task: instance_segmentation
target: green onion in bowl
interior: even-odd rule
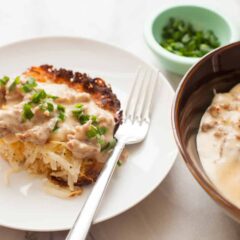
[[[220,43],[214,32],[209,30],[207,31],[200,30],[196,30],[192,24],[179,19],[174,18],[170,18],[168,22],[163,29],[162,34],[162,41],[159,43],[162,47],[171,52],[180,56],[193,57],[202,57],[207,53],[220,46]]]

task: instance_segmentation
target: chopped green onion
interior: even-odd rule
[[[26,119],[30,120],[34,115],[31,109],[31,105],[29,103],[25,103],[27,104],[24,104],[23,109],[23,119],[26,120]]]
[[[20,76],[16,77],[9,87],[9,91],[11,91],[15,90],[16,86],[20,83],[20,77],[18,77]]]
[[[43,112],[47,110],[47,111],[51,112],[54,111],[54,106],[51,102],[43,101],[39,106],[39,107]]]
[[[80,115],[78,120],[79,120],[82,125],[88,122],[90,118],[90,116],[88,115]]]
[[[51,112],[54,110],[54,105],[52,103],[48,102],[47,103],[47,109],[50,113]]]
[[[100,143],[101,148],[101,152],[107,150],[109,146],[109,142],[104,141],[103,139],[99,138],[98,141],[99,145]]]
[[[90,126],[87,132],[87,137],[90,138],[91,138],[103,135],[107,132],[107,128],[105,127],[103,127],[91,125]]]
[[[57,107],[57,109],[59,113],[58,118],[59,120],[64,121],[65,119],[65,113],[64,115],[65,111],[65,107],[62,105],[58,104]]]
[[[26,82],[26,83],[23,84],[22,89],[25,93],[31,92],[34,88],[35,87],[37,86],[36,80],[34,78],[30,77]]]
[[[51,130],[54,132],[59,129],[59,125],[58,127],[59,121],[56,121],[54,128]]]
[[[75,108],[72,112],[73,115],[82,125],[86,123],[90,120],[91,120],[93,125],[97,125],[98,124],[97,117],[98,116],[93,115],[91,116],[87,114],[84,114],[83,109],[83,105],[81,104],[76,104],[75,106],[76,110]]]
[[[220,43],[213,31],[208,31],[198,30],[194,28],[191,24],[183,21],[179,19],[170,18],[168,22],[165,27],[163,27],[160,45],[167,50],[171,52],[180,56],[193,57],[201,57],[212,50],[220,45]]]
[[[97,116],[93,115],[91,116],[92,124],[94,125],[98,124]]]
[[[62,105],[58,104],[57,106],[57,110],[60,112],[65,112],[65,107]]]
[[[75,118],[79,119],[82,114],[83,114],[83,110],[81,109],[76,109],[78,110],[73,110],[72,113]]]
[[[91,125],[88,130],[86,134],[88,138],[91,138],[89,139],[96,137],[98,135],[98,131],[96,127],[92,125]]]
[[[118,159],[117,164],[119,167],[122,166],[122,162],[119,160]]]
[[[83,104],[79,103],[80,104],[76,104],[75,107],[76,108],[83,108]]]
[[[102,135],[106,134],[107,130],[107,128],[105,127],[97,127],[97,128],[99,135]]]
[[[83,105],[81,104],[76,104],[75,107],[76,109],[72,111],[73,116],[83,125],[84,124],[90,120],[90,115],[86,114],[83,113]]]
[[[27,84],[22,86],[22,90],[26,93],[31,92],[32,91],[32,87],[31,89]]]
[[[58,118],[62,121],[66,120],[65,119],[65,114],[62,112],[60,112],[58,116]]]
[[[93,115],[84,114],[83,105],[81,104],[76,104],[75,107],[76,109],[73,110],[72,113],[75,118],[79,121],[81,125],[83,125],[89,121],[91,120],[91,124],[86,134],[89,139],[97,137],[100,145],[101,145],[101,148],[106,148],[106,146],[104,145],[108,144],[104,142],[104,143],[102,142],[100,136],[106,134],[107,130],[107,128],[106,127],[102,127],[98,125],[98,121],[97,116]]]
[[[0,84],[1,86],[5,86],[10,79],[8,76],[4,76],[1,80],[0,78]]]
[[[101,152],[104,151],[108,151],[114,148],[116,144],[116,142],[117,142],[115,138],[112,138],[114,139],[109,142],[105,142],[104,140],[100,139],[98,141],[99,145],[100,143],[101,148]]]
[[[34,94],[33,95],[31,101],[32,103],[36,104],[41,103],[39,102],[47,97],[47,96],[46,92],[42,89],[40,90]]]
[[[116,145],[117,141],[114,137],[109,143],[109,149],[113,149]]]
[[[47,97],[53,99],[54,100],[58,98],[58,96],[53,96],[55,95],[48,94]]]

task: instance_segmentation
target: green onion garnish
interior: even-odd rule
[[[32,119],[34,115],[31,109],[31,105],[29,103],[25,103],[27,104],[24,104],[23,109],[23,118],[24,120],[28,119],[28,120]]]
[[[57,106],[57,110],[60,112],[65,112],[65,107],[62,105],[58,104]]]
[[[20,83],[20,77],[18,77],[20,76],[16,77],[9,87],[9,91],[11,91],[15,90],[16,86]]]
[[[47,103],[47,109],[50,113],[51,112],[54,110],[54,105],[52,103],[48,102]]]
[[[90,116],[88,115],[80,115],[78,119],[79,121],[82,125],[88,122],[90,118]]]
[[[119,167],[122,166],[122,162],[119,160],[118,159],[117,164]]]
[[[83,109],[83,105],[81,104],[76,104],[75,106],[76,110],[75,108],[72,112],[73,115],[82,125],[86,123],[90,120],[91,120],[93,125],[97,125],[98,124],[97,117],[98,116],[93,115],[91,116],[87,114],[84,114]]]
[[[81,104],[76,104],[75,107],[76,109],[73,110],[72,113],[75,118],[82,124],[84,124],[89,121],[90,117],[89,115],[83,113],[83,105]]]
[[[72,112],[73,116],[77,119],[79,119],[83,113],[83,110],[81,109],[76,109],[78,110],[73,110]]]
[[[58,127],[59,121],[56,121],[54,128],[51,130],[54,132],[59,129],[59,125]]]
[[[36,80],[33,78],[31,77],[27,79],[26,84],[25,82],[22,86],[22,90],[26,93],[31,92],[34,88],[35,87],[37,86]]]
[[[114,148],[116,144],[116,142],[117,142],[115,138],[113,138],[112,141],[108,142],[106,142],[101,139],[98,140],[98,144],[99,143],[101,147],[101,151],[108,151]]]
[[[0,78],[0,84],[1,86],[5,86],[10,79],[8,76],[4,76],[1,80]]]
[[[58,116],[58,118],[62,121],[66,120],[65,119],[65,114],[62,112],[60,112]]]
[[[94,125],[98,124],[97,116],[93,115],[91,116],[92,124]]]
[[[87,133],[86,132],[88,138],[90,139],[95,137],[99,134],[98,133],[97,127],[96,127],[92,125],[91,125],[88,130]]]
[[[109,142],[109,149],[113,149],[116,145],[117,141],[114,137],[112,140],[112,141]]]
[[[103,135],[107,132],[107,128],[105,127],[103,127],[91,125],[90,126],[87,132],[87,137],[90,138],[91,138]]]
[[[58,98],[58,96],[53,96],[55,95],[48,94],[47,97],[53,99],[54,100]]]
[[[107,130],[107,128],[106,127],[102,127],[98,125],[98,121],[97,116],[93,115],[92,116],[88,114],[84,114],[84,110],[83,107],[85,107],[81,104],[77,104],[76,103],[75,108],[72,112],[73,115],[80,123],[82,125],[86,123],[91,120],[91,124],[86,134],[89,139],[95,138],[95,137],[97,138],[99,143],[101,146],[101,148],[107,144],[108,143],[103,143],[101,138],[100,137],[105,134],[106,134]]]
[[[37,104],[41,102],[40,101],[46,98],[47,96],[46,92],[44,91],[46,90],[41,89],[40,90],[33,94],[32,98],[31,99],[31,103]]]
[[[106,134],[107,130],[107,128],[105,127],[97,127],[97,128],[99,135],[102,135]]]
[[[59,113],[58,117],[60,119],[58,120],[64,121],[65,119],[65,113],[64,115],[65,111],[65,107],[59,104],[57,105],[57,109]]]
[[[82,109],[83,108],[83,104],[79,103],[80,104],[76,104],[75,107],[76,108]]]
[[[100,143],[101,148],[101,152],[108,149],[109,145],[109,142],[104,141],[103,139],[99,138],[98,141],[99,145]]]

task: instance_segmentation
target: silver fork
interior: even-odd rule
[[[111,156],[106,163],[87,200],[81,210],[75,222],[66,239],[67,240],[85,240],[91,225],[96,211],[102,198],[113,173],[117,162],[125,146],[126,145],[138,143],[144,140],[148,131],[150,123],[150,109],[155,86],[159,75],[159,73],[153,70],[149,70],[144,68],[140,68],[137,72],[136,76],[123,116],[123,124],[119,128],[116,135],[118,141]]]

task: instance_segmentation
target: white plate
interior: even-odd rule
[[[47,63],[59,67],[86,72],[103,78],[112,85],[113,90],[124,104],[137,67],[146,63],[130,53],[107,44],[87,39],[62,37],[48,37],[28,40],[11,44],[0,48],[0,74],[14,76],[21,73],[29,67]],[[171,124],[171,105],[174,93],[166,79],[162,75],[157,87],[157,91],[153,107],[154,108],[150,130],[146,140],[142,143],[128,148],[130,153],[127,162],[116,170],[95,219],[95,223],[108,219],[125,211],[139,202],[152,192],[160,183],[168,173],[174,162],[177,152],[172,133]],[[11,176],[9,187],[4,182],[4,175],[9,166],[4,161],[0,161],[0,225],[18,229],[42,231],[68,230],[72,225],[79,210],[85,201],[91,187],[85,190],[83,195],[69,200],[60,199],[46,194],[42,189],[42,178],[31,176],[25,172],[16,173]]]

